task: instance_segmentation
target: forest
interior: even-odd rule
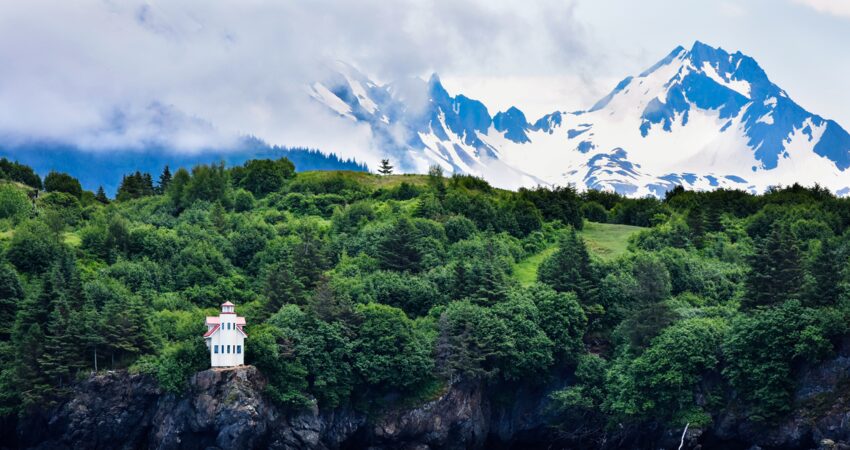
[[[553,426],[582,421],[601,428],[653,422],[675,426],[708,424],[719,410],[733,406],[768,424],[789,412],[798,368],[831,357],[848,330],[847,260],[850,255],[850,202],[818,187],[776,187],[761,195],[729,190],[694,192],[674,188],[664,199],[633,199],[606,192],[542,187],[505,192],[469,175],[445,176],[437,166],[424,175],[382,175],[341,171],[296,172],[290,160],[252,160],[234,167],[217,164],[125,175],[115,198],[82,189],[78,179],[53,171],[42,179],[29,167],[3,159],[0,163],[0,416],[23,415],[63,400],[77,383],[98,371],[119,370],[150,374],[165,391],[180,392],[191,375],[210,366],[203,339],[205,315],[216,315],[221,302],[232,301],[247,320],[246,362],[259,368],[269,381],[265,394],[286,409],[349,406],[374,412],[391,404],[420,404],[458,383],[483,383],[509,402],[519,386],[560,386],[549,395]]]

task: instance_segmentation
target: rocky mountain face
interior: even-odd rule
[[[583,111],[556,111],[531,122],[516,106],[492,115],[484,103],[464,96],[449,94],[436,76],[379,85],[350,66],[340,65],[334,76],[310,86],[311,96],[346,120],[369,126],[377,146],[398,162],[403,170],[422,173],[435,163],[448,172],[478,175],[503,188],[549,184],[613,190],[630,196],[661,195],[679,184],[691,189],[736,188],[758,193],[775,184],[819,183],[842,195],[850,194],[850,136],[838,123],[809,112],[793,101],[787,92],[773,83],[754,58],[697,42],[689,49],[678,47],[646,71],[623,79],[611,93]]]
[[[502,394],[475,384],[456,384],[439,397],[418,406],[391,408],[380,413],[367,414],[346,408],[325,411],[314,408],[295,414],[287,413],[268,401],[262,394],[266,381],[254,366],[203,371],[195,375],[183,395],[164,394],[149,376],[119,372],[94,376],[76,386],[73,396],[56,407],[21,418],[17,424],[5,424],[3,448],[54,449],[303,449],[554,448],[676,448],[684,438],[683,448],[818,448],[827,449],[850,448],[850,356],[846,351],[830,361],[800,370],[793,415],[771,426],[755,423],[731,404],[705,429],[690,427],[683,437],[682,430],[653,425],[600,427],[577,421],[552,427],[547,401],[550,388],[512,390],[516,401],[498,401]]]

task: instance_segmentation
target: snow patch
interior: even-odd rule
[[[707,61],[705,61],[702,67],[702,71],[710,78],[721,85],[737,92],[748,98],[751,98],[751,87],[748,81],[740,80],[734,80],[730,78],[727,79],[721,76],[711,64]]]

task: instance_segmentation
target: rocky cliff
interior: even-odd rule
[[[15,440],[6,441],[0,447],[46,449],[254,449],[332,449],[367,448],[417,449],[438,448],[676,448],[683,431],[647,426],[603,431],[578,423],[555,429],[547,426],[546,389],[515,392],[521,401],[496,402],[499,392],[485,392],[480,385],[456,385],[437,398],[416,407],[393,409],[367,415],[344,407],[324,412],[316,408],[289,415],[262,396],[266,381],[256,367],[248,366],[230,369],[212,369],[195,374],[183,395],[164,394],[148,376],[117,372],[94,376],[77,386],[74,397],[51,409],[18,420]],[[850,442],[850,357],[844,354],[823,364],[803,370],[795,400],[795,413],[776,426],[755,425],[731,406],[706,429],[690,428],[685,439],[685,448],[850,448],[842,442]]]
[[[292,449],[361,448],[460,448],[483,447],[491,433],[490,407],[478,385],[455,386],[438,398],[416,408],[387,411],[375,417],[343,408],[325,412],[314,408],[295,415],[287,414],[261,395],[266,381],[253,365],[230,369],[214,369],[201,372],[192,377],[187,393],[178,396],[161,392],[152,378],[120,372],[95,376],[79,385],[73,398],[56,408],[22,419],[17,425],[17,446],[23,448],[48,449],[96,449],[111,448],[132,449],[153,448],[157,449],[258,448]]]

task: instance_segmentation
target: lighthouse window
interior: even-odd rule
[[[218,354],[217,353],[219,352],[218,349],[219,346],[218,345],[214,345],[214,353]]]
[[[227,345],[227,352],[229,355],[230,351],[230,345]]]
[[[236,352],[237,354],[241,354],[241,349],[242,351],[241,345],[237,345],[236,348]]]

